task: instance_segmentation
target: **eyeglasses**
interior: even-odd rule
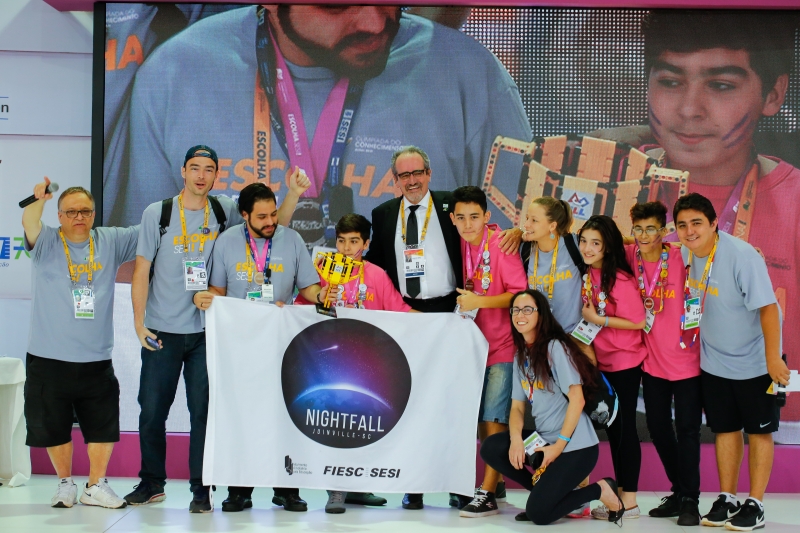
[[[658,234],[663,228],[657,228],[651,227],[643,228],[639,226],[634,226],[632,229],[632,234],[636,236],[640,236],[644,233],[650,236],[654,236]]]
[[[514,307],[510,307],[510,313],[513,317],[521,313],[524,315],[530,315],[539,309],[531,306],[526,306],[522,308]]]
[[[420,178],[421,176],[426,175],[429,171],[429,169],[419,169],[409,172],[405,172],[395,175],[399,180],[404,181],[408,180],[412,175],[416,178]]]
[[[94,209],[83,209],[81,210],[73,210],[61,211],[67,218],[72,219],[76,218],[80,214],[84,218],[89,218],[94,213]]]

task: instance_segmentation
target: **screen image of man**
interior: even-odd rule
[[[73,457],[72,426],[76,414],[87,446],[90,467],[89,478],[80,495],[81,504],[121,509],[127,505],[108,484],[106,471],[115,443],[120,440],[119,409],[120,388],[111,360],[114,338],[113,312],[116,274],[119,266],[135,257],[139,227],[122,228],[104,227],[92,229],[95,218],[95,204],[91,193],[81,187],[72,187],[65,190],[58,199],[58,219],[62,226],[55,228],[42,224],[41,217],[46,203],[53,195],[46,191],[51,182],[47,178],[33,189],[37,201],[24,208],[22,221],[25,234],[25,248],[32,253],[32,296],[31,331],[26,361],[25,412],[27,427],[26,445],[33,447],[45,447],[60,481],[51,502],[52,507],[70,508],[78,501],[78,488],[71,478]]]
[[[349,6],[343,9],[320,6],[272,6],[248,7],[209,17],[191,26],[155,51],[138,72],[131,103],[131,179],[117,200],[124,208],[123,220],[135,215],[151,200],[172,194],[180,185],[160,179],[177,171],[187,133],[213,142],[220,154],[222,177],[215,187],[223,194],[236,195],[246,184],[258,180],[270,184],[280,199],[288,166],[304,168],[313,182],[296,211],[293,225],[308,243],[333,242],[333,223],[348,212],[365,213],[397,193],[387,162],[391,153],[408,144],[423,145],[443,163],[438,173],[442,190],[481,182],[492,143],[498,134],[529,140],[532,134],[515,84],[496,58],[480,44],[461,33],[389,6]],[[215,121],[206,121],[189,108],[219,109]],[[496,183],[513,197],[519,177],[507,176],[508,184]],[[189,81],[180,65],[192,64]]]

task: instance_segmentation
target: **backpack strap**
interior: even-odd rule
[[[216,219],[219,225],[219,233],[224,232],[226,226],[227,218],[224,210],[218,198],[215,196],[208,195],[208,199],[210,203]]]
[[[585,274],[586,270],[586,266],[584,262],[575,240],[577,236],[574,234],[570,233],[564,236],[565,244],[573,262],[578,269],[581,275]]]
[[[532,248],[532,242],[523,241],[520,251],[520,255],[524,271],[527,273],[528,269],[528,263],[530,259]]]
[[[173,203],[173,199],[172,197],[162,200],[162,206],[159,224],[159,243],[150,267],[149,279],[152,280],[154,273],[154,263],[161,245],[161,240],[167,231],[170,223]]]

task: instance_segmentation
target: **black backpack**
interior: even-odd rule
[[[171,214],[173,203],[173,198],[172,197],[162,200],[161,213],[159,224],[159,245],[151,264],[149,277],[151,281],[154,274],[154,264],[161,246],[161,240],[167,231],[171,220]],[[208,199],[215,217],[219,225],[219,234],[225,230],[227,219],[225,212],[217,197],[209,195]]]
[[[595,379],[597,386],[596,390],[589,391],[583,386],[585,404],[583,410],[589,417],[593,425],[596,430],[606,429],[613,423],[617,416],[619,409],[619,401],[616,391],[601,371],[594,366],[596,372]],[[551,369],[547,368],[551,379],[555,382]],[[568,396],[562,393],[567,400]]]
[[[582,276],[586,271],[586,266],[584,262],[575,240],[576,235],[571,233],[564,235],[564,237],[566,247],[574,264],[575,264]],[[528,272],[528,265],[532,251],[532,242],[523,241],[520,251],[520,256],[525,272]]]

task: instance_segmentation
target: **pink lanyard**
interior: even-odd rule
[[[271,31],[270,38],[272,39],[277,61],[276,94],[280,113],[287,132],[287,143],[291,167],[298,166],[306,171],[311,181],[311,186],[303,196],[312,197],[320,196],[325,178],[330,155],[339,125],[339,119],[343,109],[350,80],[342,78],[337,82],[328,97],[322,110],[311,147],[309,147],[308,137],[299,101],[290,72]]]
[[[466,247],[467,273],[465,282],[474,278],[476,273],[473,267],[473,260],[470,248],[471,246],[468,242],[464,241]],[[483,238],[478,248],[478,255],[477,264],[480,266],[482,254],[487,249],[486,245],[488,237],[488,226],[485,226]]]

